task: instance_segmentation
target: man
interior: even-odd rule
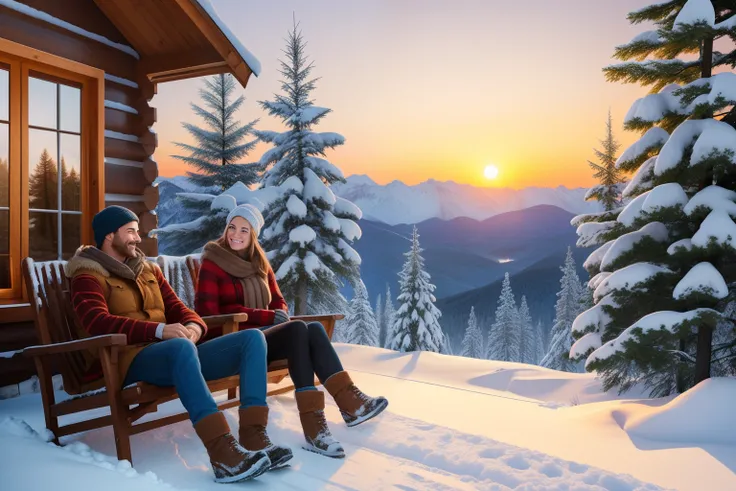
[[[86,335],[92,336],[115,333],[125,334],[132,347],[122,352],[119,359],[120,380],[126,385],[141,381],[160,386],[175,386],[182,403],[188,412],[197,434],[208,451],[216,482],[235,482],[259,476],[274,464],[281,465],[292,457],[291,449],[264,442],[259,448],[245,449],[232,435],[224,415],[219,411],[205,381],[240,374],[241,409],[256,406],[266,406],[266,345],[264,335],[258,330],[247,330],[214,339],[196,346],[206,331],[206,325],[199,316],[180,301],[156,265],[148,261],[139,246],[138,217],[126,208],[111,205],[94,216],[92,224],[96,246],[82,246],[67,264],[66,273],[71,280],[72,303]]]

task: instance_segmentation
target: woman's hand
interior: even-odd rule
[[[288,322],[290,319],[288,314],[285,310],[277,309],[273,312],[275,313],[274,320],[275,324],[280,324]]]

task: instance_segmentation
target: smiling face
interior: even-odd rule
[[[115,252],[124,259],[128,258],[132,258],[136,256],[136,247],[140,244],[141,240],[138,228],[138,222],[133,221],[124,225],[113,234],[108,235],[108,238],[112,237],[110,245]]]
[[[251,225],[247,220],[237,215],[228,225],[226,235],[229,247],[234,251],[244,251],[251,243],[252,238],[251,235]]]

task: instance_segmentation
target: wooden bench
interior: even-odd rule
[[[92,337],[85,337],[72,306],[68,279],[64,276],[64,261],[38,262],[26,257],[22,264],[23,274],[34,317],[34,323],[40,345],[27,348],[23,351],[24,355],[33,357],[39,380],[46,426],[54,435],[54,442],[58,444],[60,437],[109,426],[113,428],[118,459],[132,461],[129,436],[189,419],[186,411],[136,424],[146,414],[155,413],[160,405],[179,397],[173,387],[160,387],[140,382],[123,388],[118,376],[117,365],[120,353],[128,349],[126,335],[114,334]],[[240,405],[237,396],[239,377],[235,376],[208,382],[211,392],[227,391],[227,399],[217,404],[220,411]],[[226,315],[202,317],[209,328],[222,327],[224,334],[237,331],[239,323],[247,321],[247,314]],[[85,419],[72,424],[60,425],[59,417],[107,407],[111,410],[109,415]],[[285,359],[268,365],[268,383],[279,383],[289,374]],[[345,317],[341,314],[294,317],[309,321],[321,321],[331,339],[336,321]],[[97,352],[104,377],[94,380],[86,380],[84,376],[90,364],[89,352]],[[65,391],[74,397],[57,403],[51,377],[56,372],[61,374]],[[293,384],[269,390],[268,395],[275,395],[293,390]],[[198,266],[197,261],[186,259],[187,264]],[[188,271],[193,279],[198,271]]]

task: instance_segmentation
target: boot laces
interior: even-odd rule
[[[318,433],[315,438],[315,440],[329,446],[330,445],[337,442],[331,434],[326,419],[325,414],[323,410],[318,410],[320,411],[315,411],[316,415],[317,421],[322,429]]]

